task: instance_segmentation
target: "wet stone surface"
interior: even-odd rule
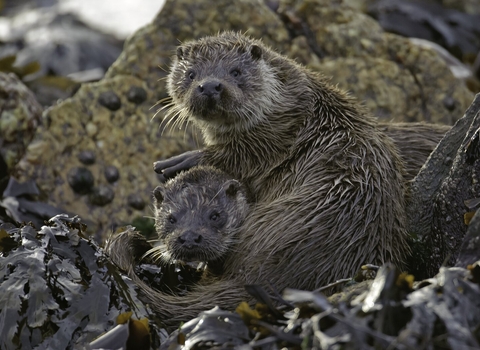
[[[77,167],[73,168],[69,171],[67,176],[69,185],[76,193],[83,194],[89,193],[92,189],[94,184],[94,178],[90,170],[84,167]]]
[[[146,204],[142,197],[136,194],[130,194],[127,198],[129,206],[137,210],[143,210]]]
[[[112,111],[115,111],[121,108],[121,101],[117,95],[113,92],[111,91],[110,91],[102,93],[99,97],[99,100],[98,100],[101,105],[107,108]]]
[[[137,104],[143,103],[147,98],[147,94],[146,92],[143,88],[139,87],[133,87],[128,91],[127,95],[127,99],[131,102]]]
[[[114,191],[109,187],[105,185],[100,185],[97,187],[93,188],[92,192],[89,196],[89,201],[94,205],[100,206],[104,206],[110,203],[113,199],[115,195]]]
[[[105,169],[104,173],[105,177],[109,183],[113,183],[117,181],[118,180],[120,176],[118,168],[114,166],[107,166]]]
[[[79,161],[85,165],[90,165],[95,163],[95,153],[92,151],[81,151],[78,156]]]

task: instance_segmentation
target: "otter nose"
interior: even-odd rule
[[[212,97],[221,93],[223,89],[223,85],[220,82],[216,81],[209,81],[199,86],[198,88],[201,94],[206,95],[204,96]]]
[[[196,246],[201,243],[203,239],[202,235],[196,233],[192,231],[186,231],[181,234],[178,238],[178,242],[183,246],[186,248],[192,248]]]

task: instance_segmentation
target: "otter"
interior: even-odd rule
[[[379,129],[392,139],[399,152],[405,167],[406,172],[403,178],[409,183],[416,176],[421,168],[425,163],[428,157],[433,151],[440,141],[451,127],[448,125],[420,123],[378,123]]]
[[[160,261],[166,264],[177,261],[184,262],[205,262],[211,272],[220,273],[223,260],[227,253],[231,251],[237,238],[237,233],[247,214],[249,208],[247,190],[236,180],[217,169],[207,166],[194,168],[177,176],[163,185],[158,186],[153,192],[154,198],[154,209],[156,230],[159,236],[154,247],[144,254],[153,257],[155,261]]]
[[[280,291],[287,287],[311,290],[347,276],[351,276],[366,262],[380,264],[390,261],[402,267],[409,252],[406,229],[404,167],[393,141],[378,129],[375,119],[355,100],[329,82],[322,76],[277,53],[257,40],[231,31],[185,43],[178,47],[167,82],[171,101],[169,117],[192,122],[202,131],[206,147],[199,151],[193,151],[155,164],[156,171],[169,178],[179,171],[197,165],[207,165],[220,169],[246,186],[255,203],[239,229],[235,246],[224,259],[222,276],[212,279],[203,279],[184,297],[161,294],[139,281],[148,301],[163,320],[165,326],[170,330],[201,312],[217,305],[225,309],[234,309],[242,300],[253,301],[244,288],[245,284],[272,285]],[[115,255],[127,258],[131,252],[126,244],[113,250]]]
[[[237,233],[249,211],[248,193],[243,185],[220,170],[207,166],[198,166],[180,174],[163,184],[156,187],[153,192],[155,225],[158,237],[152,241],[155,245],[150,245],[144,236],[138,233],[132,234],[129,242],[131,253],[128,257],[116,254],[118,248],[113,248],[119,241],[121,235],[112,238],[107,244],[107,249],[113,257],[115,262],[123,268],[132,263],[132,256],[134,260],[133,264],[138,263],[146,257],[156,263],[163,265],[180,263],[201,262],[206,263],[208,273],[216,275],[221,274],[222,262],[235,244],[238,237]]]

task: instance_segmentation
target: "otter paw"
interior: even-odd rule
[[[203,153],[203,150],[197,150],[193,151],[189,151],[165,160],[154,162],[154,171],[160,175],[159,179],[163,182],[173,177],[181,171],[183,170],[187,170],[199,164],[199,161]]]

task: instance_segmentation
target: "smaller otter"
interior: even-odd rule
[[[107,244],[107,249],[113,261],[132,276],[134,267],[145,257],[150,257],[154,261],[162,264],[175,263],[202,262],[207,263],[207,272],[213,275],[221,275],[223,262],[227,253],[232,250],[237,238],[237,233],[249,211],[249,197],[245,188],[239,181],[233,179],[224,172],[209,166],[198,166],[180,174],[176,177],[159,186],[153,191],[154,201],[155,224],[158,238],[151,247],[143,236],[137,233],[130,237],[119,235],[112,238]]]
[[[209,263],[209,269],[220,264],[226,253],[230,251],[236,240],[236,234],[248,212],[248,203],[246,190],[240,182],[233,179],[223,172],[212,167],[205,166],[194,168],[177,176],[166,183],[157,187],[153,192],[154,196],[155,224],[159,238],[154,247],[145,254],[168,263],[177,261],[188,262],[199,261]]]

